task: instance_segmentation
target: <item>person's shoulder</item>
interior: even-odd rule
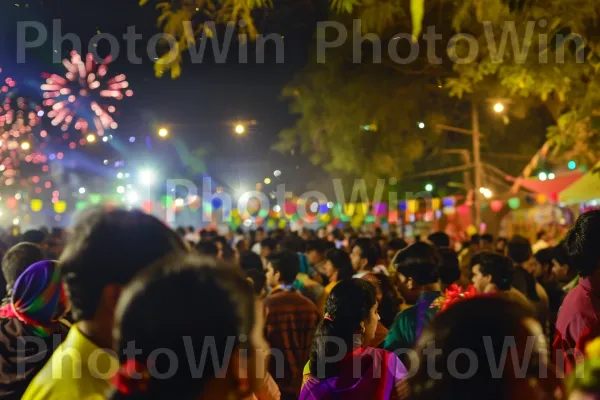
[[[74,387],[73,382],[67,382],[63,379],[54,371],[50,359],[33,379],[28,386],[21,400],[51,400],[74,399],[76,398],[73,388]]]

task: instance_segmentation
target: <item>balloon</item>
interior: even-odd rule
[[[493,200],[490,205],[492,210],[492,211],[497,212],[501,211],[503,207],[503,202],[500,200]]]
[[[477,230],[474,225],[469,225],[466,231],[469,236],[473,236],[473,235],[477,234]]]
[[[514,209],[518,209],[520,206],[520,200],[518,197],[514,197],[510,199],[509,198],[508,203],[509,207],[514,210]]]

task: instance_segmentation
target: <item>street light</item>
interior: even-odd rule
[[[155,180],[155,172],[149,169],[145,169],[141,171],[140,171],[139,175],[140,183],[145,186],[150,186],[154,184]]]
[[[80,187],[79,189],[79,193],[81,194],[85,194],[86,190],[85,187]]]
[[[91,134],[88,134],[86,138],[87,142],[94,143],[96,139],[95,135]]]
[[[264,183],[268,185],[271,183],[271,179],[268,177],[264,179]]]
[[[274,176],[276,177],[280,177],[281,175],[281,171],[279,170],[275,170],[274,172]]]
[[[424,129],[425,128],[425,124],[424,122],[420,122],[419,121],[418,126],[420,129]]]
[[[429,183],[425,185],[425,190],[429,192],[432,192],[434,188],[433,184]]]
[[[243,135],[246,131],[246,129],[244,125],[242,124],[237,124],[235,127],[235,133],[239,135]]]
[[[31,147],[29,142],[25,142],[21,143],[21,148],[24,150],[29,150],[30,148]]]
[[[502,113],[505,109],[504,105],[500,102],[498,102],[494,104],[493,109],[496,113]]]
[[[541,180],[539,181],[546,181],[548,177],[547,173],[545,172],[541,172],[538,174],[538,178]]]
[[[161,128],[160,130],[159,128],[158,134],[161,138],[165,138],[167,137],[169,133],[167,129],[165,128]]]

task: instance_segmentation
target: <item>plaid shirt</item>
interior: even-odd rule
[[[270,358],[269,371],[279,386],[283,394],[298,396],[301,388],[303,367],[309,358],[309,353],[315,331],[320,319],[319,313],[315,304],[294,289],[288,291],[276,287],[265,300],[265,313],[266,317],[265,330],[265,335],[275,353],[283,352],[284,358],[283,367],[275,355]]]

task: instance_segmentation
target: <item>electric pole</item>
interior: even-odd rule
[[[473,194],[475,217],[475,226],[478,232],[479,232],[482,220],[481,219],[481,199],[479,190],[482,186],[482,169],[480,147],[480,139],[479,116],[476,101],[472,99],[472,132],[473,152],[474,164],[475,186],[473,189]]]

